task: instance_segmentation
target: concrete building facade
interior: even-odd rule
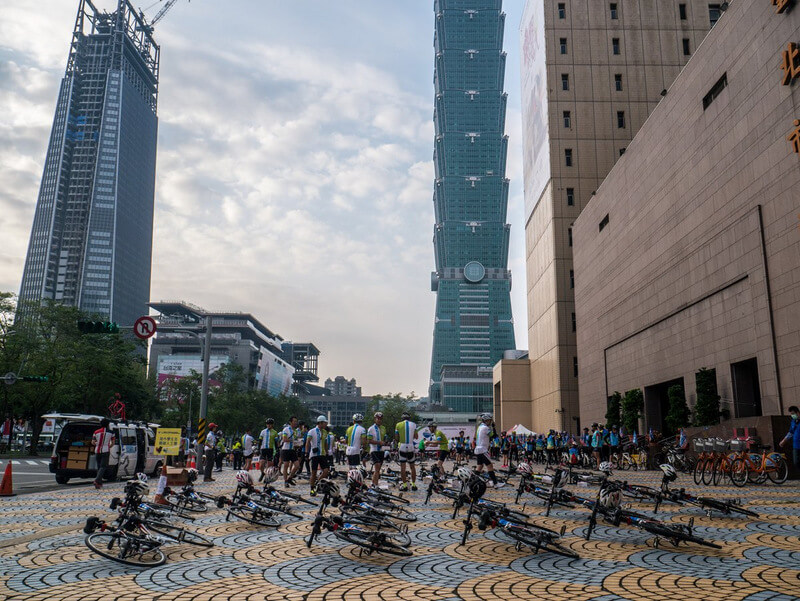
[[[348,379],[343,376],[337,376],[333,379],[327,378],[324,385],[325,389],[329,391],[331,395],[354,396],[361,397],[361,387],[358,386],[355,378]]]
[[[528,344],[530,360],[531,415],[526,425],[539,432],[552,428],[574,431],[579,424],[577,331],[578,318],[574,302],[573,223],[649,115],[719,15],[719,5],[705,1],[625,0],[604,3],[596,0],[528,0],[521,26],[522,83],[528,310]]]
[[[800,233],[798,215],[800,192],[800,56],[790,54],[800,41],[800,9],[776,14],[776,3],[734,0],[690,60],[575,223],[575,299],[578,318],[577,339],[580,362],[581,418],[584,422],[603,420],[609,394],[643,388],[645,399],[645,426],[663,430],[668,385],[683,383],[690,406],[695,401],[696,375],[701,368],[713,369],[723,408],[734,418],[779,414],[800,398]]]

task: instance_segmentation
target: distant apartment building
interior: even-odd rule
[[[158,381],[161,386],[170,379],[188,376],[193,370],[202,373],[201,340],[204,334],[203,324],[206,317],[212,317],[212,339],[210,353],[210,374],[225,364],[237,364],[242,367],[250,389],[263,390],[274,396],[287,395],[291,393],[295,369],[284,357],[281,344],[284,340],[249,313],[210,312],[184,302],[152,302],[149,306],[157,312],[157,332],[151,343],[149,364],[151,370],[156,370]]]
[[[333,379],[326,379],[325,384],[325,389],[329,391],[331,395],[346,396],[361,396],[361,387],[357,386],[356,380],[353,378],[349,380],[342,376],[337,376]]]
[[[573,264],[573,224],[613,166],[625,159],[626,148],[720,15],[720,5],[698,0],[627,0],[614,3],[596,0],[528,0],[521,24],[523,143],[528,316],[530,427],[540,432],[551,428],[574,431],[579,424],[577,326],[584,323],[575,308],[574,295],[576,273]]]
[[[156,159],[159,50],[148,24],[128,0],[118,0],[114,12],[99,10],[86,0],[80,0],[66,71],[62,78],[31,233],[19,297],[23,314],[25,304],[51,300],[77,307],[93,315],[129,326],[147,310],[150,288]]]

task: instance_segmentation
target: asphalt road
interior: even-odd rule
[[[92,483],[90,479],[73,479],[66,485],[60,485],[55,482],[55,476],[48,471],[49,457],[27,457],[12,460],[12,474],[13,492],[18,495],[28,493],[67,488],[74,486],[79,486]],[[0,459],[0,478],[4,473],[9,459]]]

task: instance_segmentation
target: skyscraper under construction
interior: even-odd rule
[[[131,325],[137,316],[146,314],[150,288],[157,131],[157,100],[160,51],[143,16],[126,0],[118,0],[115,12],[99,11],[89,0],[80,0],[65,74],[61,83],[21,286],[20,301],[24,303],[52,299],[124,325]]]
[[[435,218],[434,239],[436,270],[432,275],[432,290],[437,293],[430,385],[430,401],[460,412],[490,411],[492,404],[492,367],[515,343],[510,299],[511,275],[508,269],[509,226],[506,222],[509,181],[505,178],[507,147],[505,128],[506,96],[504,90],[505,54],[503,50],[505,15],[502,11],[502,0],[436,0],[435,63],[435,179],[434,199]]]

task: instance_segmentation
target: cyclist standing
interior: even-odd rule
[[[374,413],[374,423],[367,431],[367,439],[370,445],[370,457],[373,463],[372,483],[374,487],[378,486],[380,474],[385,452],[383,447],[392,445],[386,439],[386,428],[382,425],[383,415],[382,411]]]
[[[399,459],[401,470],[401,481],[400,490],[404,491],[408,489],[406,464],[409,464],[409,468],[411,473],[411,487],[413,491],[417,490],[416,480],[415,451],[416,451],[414,442],[418,437],[417,428],[417,424],[410,420],[410,413],[404,412],[401,417],[402,421],[396,423],[394,440],[398,443]]]
[[[97,474],[94,483],[96,489],[102,488],[104,474],[109,462],[110,450],[114,440],[114,435],[108,428],[110,424],[110,420],[103,418],[100,423],[100,428],[94,431],[92,441],[97,463]]]
[[[348,466],[358,468],[361,462],[361,452],[365,445],[367,436],[366,431],[362,424],[363,418],[362,414],[357,413],[352,416],[353,424],[347,429],[346,434],[347,446],[346,451]]]
[[[242,438],[242,448],[244,460],[244,469],[249,471],[252,467],[252,461],[254,450],[254,443],[255,441],[252,435],[252,429],[248,427]]]
[[[440,475],[444,473],[444,469],[443,464],[449,455],[449,442],[446,436],[442,431],[438,429],[438,424],[432,421],[429,425],[431,436],[426,443],[426,445],[438,445],[438,453],[437,458],[438,474]]]
[[[217,426],[214,422],[207,425],[209,430],[206,436],[204,447],[205,460],[204,469],[204,482],[211,482],[215,480],[212,477],[212,471],[214,467],[216,447],[217,442],[215,432]]]
[[[317,471],[321,471],[320,479],[327,478],[329,473],[329,440],[327,418],[321,415],[317,418],[317,426],[308,431],[306,438],[306,445],[305,450],[310,459],[310,492],[311,496],[316,496]]]
[[[800,469],[800,409],[796,406],[790,406],[789,410],[791,418],[791,422],[789,431],[779,444],[782,448],[787,442],[792,441],[793,457],[793,463],[796,469]]]
[[[504,486],[504,483],[499,483],[494,472],[494,467],[489,454],[489,447],[493,429],[492,424],[492,414],[485,413],[480,416],[481,423],[477,429],[474,453],[477,460],[477,472],[480,473],[485,465],[489,476],[495,488],[500,488]]]
[[[296,464],[297,457],[294,443],[297,436],[295,432],[297,428],[297,418],[293,415],[281,433],[281,461],[283,465],[283,472],[285,487],[295,485],[294,477],[297,471]]]

